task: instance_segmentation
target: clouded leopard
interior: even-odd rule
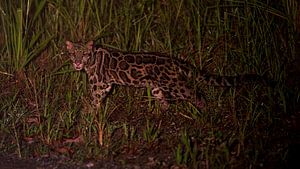
[[[150,87],[152,95],[159,101],[160,101],[164,109],[168,108],[170,100],[171,101],[181,100],[190,102],[199,109],[203,108],[205,102],[201,95],[194,86],[189,82],[194,81],[198,83],[204,83],[209,85],[224,86],[237,86],[239,81],[243,81],[244,76],[232,77],[227,77],[210,75],[197,70],[195,67],[178,59],[175,59],[165,55],[156,53],[145,53],[147,52],[138,53],[122,52],[100,47],[95,47],[93,41],[91,41],[85,44],[66,41],[66,47],[67,49],[74,68],[78,71],[84,69],[87,74],[93,100],[93,105],[98,108],[101,104],[101,100],[105,98],[112,88],[113,85],[122,85],[145,88]]]

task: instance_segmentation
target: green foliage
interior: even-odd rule
[[[293,111],[299,104],[299,87],[292,87],[297,81],[288,85],[290,66],[296,59],[296,35],[298,10],[299,2],[291,0],[264,1],[260,0],[242,1],[233,0],[191,1],[178,0],[166,1],[140,0],[136,1],[100,0],[77,1],[71,0],[26,0],[20,1],[0,0],[0,87],[2,91],[0,95],[0,149],[9,152],[16,152],[20,156],[30,155],[33,151],[37,156],[56,151],[78,159],[95,158],[108,159],[113,158],[124,152],[131,152],[144,146],[137,144],[141,136],[150,147],[175,150],[175,158],[170,160],[186,167],[217,168],[255,168],[267,162],[275,156],[284,156],[287,146],[283,143],[278,143],[281,147],[277,149],[275,142],[277,130],[283,137],[287,132],[280,125],[285,126],[282,117],[293,115]],[[74,72],[65,53],[65,40],[78,41],[95,40],[96,44],[126,51],[149,51],[166,53],[214,74],[231,75],[254,73],[265,76],[277,83],[273,86],[264,86],[260,84],[245,86],[241,88],[225,90],[214,87],[205,87],[201,88],[207,102],[207,107],[200,111],[188,104],[181,104],[161,113],[153,113],[153,102],[149,88],[146,90],[147,97],[132,95],[128,96],[129,91],[115,90],[113,94],[118,96],[103,102],[102,110],[95,111],[91,109],[86,75],[81,72]],[[143,116],[154,116],[154,119],[162,118],[159,122]],[[285,163],[286,159],[282,158],[280,162]],[[277,152],[272,152],[275,146]],[[160,111],[158,107],[155,111]]]
[[[149,143],[153,143],[158,137],[160,133],[160,129],[159,127],[155,127],[155,124],[150,124],[149,120],[147,118],[146,123],[146,127],[143,132],[143,137],[145,141]]]
[[[32,1],[28,0],[26,2],[20,1],[14,4],[10,1],[5,0],[0,2],[3,9],[1,17],[3,27],[2,28],[4,32],[6,45],[6,51],[10,60],[10,64],[13,65],[13,71],[21,71],[26,66],[35,58],[46,48],[53,36],[47,35],[47,31],[44,24],[45,22],[42,18],[46,2],[46,0],[39,1],[39,0]]]
[[[183,164],[187,166],[193,166],[193,168],[198,168],[198,162],[197,158],[199,151],[197,148],[197,144],[193,144],[190,138],[187,133],[187,131],[185,131],[181,133],[181,142],[178,146],[176,150],[176,162],[179,164]]]

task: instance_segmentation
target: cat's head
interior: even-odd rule
[[[93,51],[93,47],[94,45],[93,41],[90,41],[85,44],[79,43],[75,43],[68,41],[66,41],[66,47],[68,51],[70,59],[72,60],[73,66],[76,70],[82,70],[89,59],[90,58]]]

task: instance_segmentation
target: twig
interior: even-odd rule
[[[9,75],[7,76],[12,76],[13,78],[14,75],[9,73],[0,71],[0,74]]]

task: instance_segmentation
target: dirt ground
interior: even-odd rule
[[[70,159],[66,159],[65,157],[53,157],[49,158],[47,157],[43,158],[25,159],[21,159],[14,155],[5,155],[1,154],[0,157],[0,168],[3,169],[55,169],[53,168],[60,169],[79,169],[96,168],[103,169],[110,168],[114,169],[123,168],[145,168],[138,165],[133,165],[121,166],[112,162],[93,162],[79,163],[71,162]]]

